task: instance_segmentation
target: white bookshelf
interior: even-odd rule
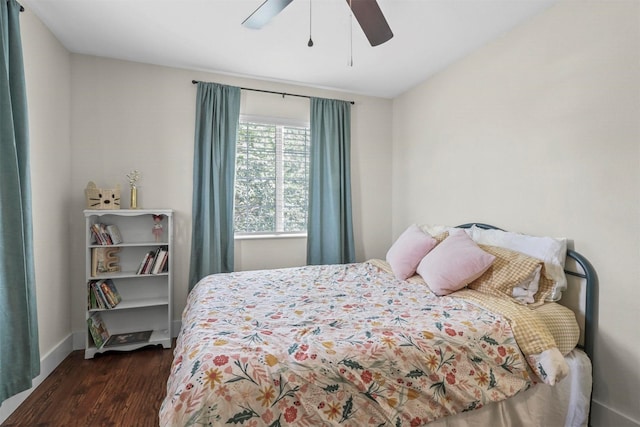
[[[110,335],[152,330],[152,334],[148,342],[97,348],[86,326],[85,351],[85,359],[93,358],[95,354],[107,351],[128,351],[149,345],[161,345],[165,348],[171,348],[172,297],[173,275],[172,269],[173,247],[173,209],[118,209],[114,210],[85,210],[85,281],[84,288],[87,293],[85,304],[85,320],[98,311]],[[89,282],[102,279],[111,279],[122,298],[121,302],[112,308],[105,309],[91,308],[88,302],[89,298],[87,287]],[[119,248],[119,271],[92,275],[92,249],[107,247]],[[166,271],[156,274],[137,274],[138,269],[146,253],[155,250],[159,247],[167,247],[169,256]],[[97,223],[117,226],[123,239],[121,243],[110,245],[101,245],[94,240],[90,227]],[[163,229],[161,240],[157,242],[152,231],[154,226],[153,215],[163,215],[162,225]]]

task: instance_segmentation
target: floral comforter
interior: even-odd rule
[[[418,426],[448,415],[471,410],[508,398],[530,387],[535,381],[516,343],[508,322],[502,317],[461,299],[434,296],[425,286],[399,280],[370,263],[268,270],[213,275],[202,279],[189,295],[164,400],[159,413],[160,426],[225,425],[264,426],[382,426]]]

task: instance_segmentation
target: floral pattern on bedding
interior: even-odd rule
[[[165,397],[159,413],[161,426],[237,425],[252,426],[382,426],[418,426],[448,415],[479,408],[487,404],[509,398],[534,384],[526,363],[515,342],[509,323],[503,318],[463,300],[432,295],[425,286],[398,280],[370,263],[255,271],[213,275],[205,278],[190,293],[183,317]]]

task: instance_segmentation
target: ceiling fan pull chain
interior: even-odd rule
[[[308,47],[312,47],[314,44],[312,38],[312,0],[309,0],[309,22],[310,32],[308,44]]]

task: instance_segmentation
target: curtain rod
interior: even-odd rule
[[[289,96],[299,97],[311,99],[311,96],[281,92],[265,90],[250,88],[240,87],[241,90],[253,91],[258,92],[274,94],[281,95],[282,97]],[[200,82],[196,80],[192,80],[192,84],[196,84]],[[356,102],[352,101],[346,101],[349,102],[353,105]]]

